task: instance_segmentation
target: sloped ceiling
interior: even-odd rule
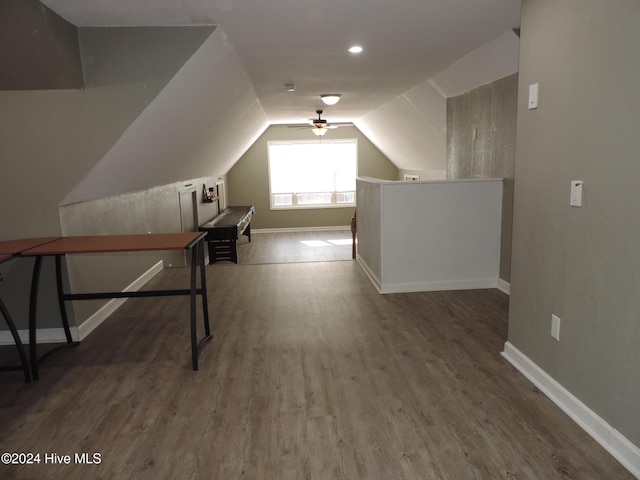
[[[420,172],[421,179],[429,179],[444,178],[446,173],[446,101],[429,82],[425,81],[356,121],[355,125],[400,169]]]
[[[444,98],[448,98],[460,95],[480,86],[484,85],[518,72],[519,64],[519,36],[511,30],[507,30],[502,35],[475,49],[464,56],[446,69],[433,76],[430,80]]]
[[[443,71],[424,81],[390,101],[355,121],[356,126],[389,158],[401,169],[418,173],[422,179],[431,179],[444,178],[446,174],[446,99],[466,92],[512,74],[518,72],[519,37],[510,30],[499,37],[472,51]]]
[[[162,26],[216,24],[227,34],[248,74],[270,123],[297,123],[309,119],[321,104],[318,96],[323,93],[342,92],[343,97],[339,104],[327,109],[328,119],[335,121],[354,121],[450,66],[466,54],[519,25],[520,0],[324,0],[320,1],[286,0],[96,0],[80,2],[76,0],[41,0],[49,7],[76,26]],[[355,42],[365,49],[359,56],[349,55],[346,50]],[[283,85],[288,82],[297,84],[293,95],[286,92]]]
[[[267,118],[257,100],[250,81],[225,34],[217,28],[150,104],[137,118],[102,159],[63,201],[63,205],[144,189],[200,176],[226,173],[232,165],[268,126]]]
[[[508,69],[502,64],[517,65],[517,52],[510,48],[486,48],[495,42],[502,47],[515,37],[511,30],[519,25],[520,0],[398,0],[394,2],[379,0],[324,0],[320,2],[245,0],[157,0],[150,4],[146,0],[78,2],[74,0],[41,0],[72,23],[79,26],[135,25],[189,25],[216,24],[225,33],[248,77],[249,83],[266,122],[270,124],[297,123],[308,121],[319,107],[325,110],[323,117],[330,121],[352,121],[401,169],[423,171],[426,178],[438,178],[446,171],[446,97],[497,79]],[[239,151],[257,136],[241,126],[238,133],[223,129],[225,141],[238,143],[232,150]],[[329,107],[321,105],[319,94],[339,92],[343,97],[337,105]],[[345,51],[354,43],[363,45],[364,53],[354,56]],[[288,93],[284,87],[285,82],[296,84],[296,92]],[[140,125],[134,125],[127,136],[140,133]],[[218,94],[223,102],[228,100],[223,87]],[[243,132],[248,136],[243,141],[238,134]],[[216,126],[229,124],[218,119]]]

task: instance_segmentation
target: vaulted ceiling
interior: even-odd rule
[[[318,96],[323,93],[340,93],[344,96],[337,105],[325,108],[325,116],[332,121],[355,121],[446,69],[473,50],[499,37],[519,24],[520,0],[322,0],[134,0],[41,0],[44,4],[76,26],[159,26],[218,25],[226,34],[250,78],[257,96],[270,123],[302,122],[311,118],[317,108],[322,106]],[[365,49],[358,55],[349,54],[346,49],[356,43]],[[295,93],[286,92],[285,83],[296,84]],[[490,68],[479,63],[474,68]]]
[[[130,34],[117,34],[124,29],[94,27],[180,27],[211,26],[212,33],[107,150],[102,151],[103,144],[114,140],[95,130],[86,138],[84,155],[63,155],[64,148],[58,148],[78,177],[73,187],[61,186],[62,203],[85,201],[186,179],[225,174],[270,124],[301,123],[313,118],[318,107],[325,110],[323,117],[331,122],[353,122],[400,170],[418,171],[425,178],[443,178],[446,171],[446,99],[518,71],[519,38],[511,30],[519,25],[520,0],[322,0],[85,0],[3,0],[0,7],[20,14],[29,21],[0,16],[4,23],[19,25],[13,39],[0,28],[5,45],[21,45],[17,34],[43,49],[39,58],[59,57],[65,73],[77,71],[80,61],[58,53],[66,44],[66,36],[41,38],[60,17],[76,27],[83,41],[76,43],[76,56],[90,63],[98,59],[86,55],[89,36],[100,30],[119,39],[108,56],[117,63],[118,54],[128,58],[124,43]],[[0,51],[0,65],[21,69],[32,52],[11,48]],[[343,95],[337,106],[323,106],[318,95],[337,92]],[[74,109],[74,103],[66,102],[69,117],[74,121],[95,109]],[[103,91],[87,85],[78,105],[100,96]],[[82,66],[85,75],[94,68],[114,68],[114,62]],[[170,56],[165,44],[157,44],[153,54]],[[347,48],[356,44],[363,46],[361,54],[349,54]],[[31,143],[14,147],[23,156]],[[34,89],[78,88],[35,85]],[[10,96],[18,103],[35,96]],[[125,183],[120,178],[124,166],[130,174]],[[284,84],[296,84],[295,92],[286,91]],[[62,77],[53,68],[50,80]],[[131,50],[143,51],[130,44]]]

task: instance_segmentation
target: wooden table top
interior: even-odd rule
[[[0,254],[16,255],[23,251],[58,239],[60,237],[43,237],[41,238],[32,238],[4,241],[0,242]]]
[[[186,232],[184,233],[142,234],[114,235],[74,236],[61,238],[20,252],[24,256],[91,253],[127,252],[140,251],[178,250],[191,248],[197,241],[206,236],[206,232]]]

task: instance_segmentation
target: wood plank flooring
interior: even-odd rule
[[[496,290],[380,295],[375,291],[355,261],[222,266],[207,268],[214,337],[201,355],[199,372],[191,371],[187,298],[131,299],[77,347],[56,354],[41,368],[41,380],[24,385],[20,372],[0,372],[0,451],[67,454],[100,453],[101,464],[85,465],[73,464],[0,465],[0,479],[248,479],[265,480],[544,479],[629,479],[633,477],[499,355],[507,335],[508,297]],[[186,269],[169,269],[157,276],[148,288],[168,288],[188,282]],[[3,346],[0,357],[3,363],[14,351]]]
[[[278,232],[252,232],[252,241],[248,242],[247,238],[243,236],[238,240],[238,264],[245,264],[282,263],[350,260],[352,253],[352,238],[350,230],[329,230],[327,231]],[[230,262],[221,262],[214,265],[228,264]]]

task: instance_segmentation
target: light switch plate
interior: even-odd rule
[[[578,207],[582,207],[583,185],[583,181],[579,180],[571,180],[570,206]]]
[[[538,95],[539,85],[540,84],[537,83],[529,85],[529,93],[528,108],[530,109],[534,109],[538,108]]]
[[[551,320],[551,335],[555,340],[559,341],[560,339],[560,322],[561,322],[560,318],[553,314],[552,313]]]

